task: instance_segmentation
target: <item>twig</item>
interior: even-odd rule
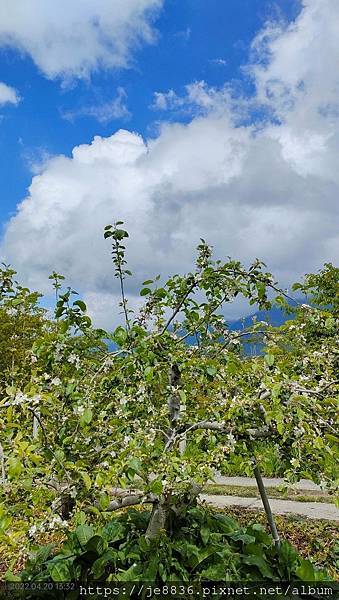
[[[198,282],[195,278],[193,282],[182,298],[175,308],[174,311],[159,334],[159,336],[163,335],[176,316],[180,310],[185,301],[196,286]]]
[[[41,416],[37,414],[33,408],[29,407],[27,407],[29,411],[31,411],[40,425],[45,441],[45,447],[49,449],[52,454],[54,458],[59,464],[64,472],[69,483],[73,482],[72,481],[68,473],[63,464],[57,457],[53,450],[50,446],[49,444],[47,435],[40,417]]]

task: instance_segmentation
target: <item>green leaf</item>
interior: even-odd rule
[[[92,527],[85,524],[81,524],[83,525],[80,525],[76,528],[75,533],[78,539],[80,544],[84,547],[94,534],[93,529]]]
[[[249,544],[255,542],[255,537],[252,536],[248,534],[242,530],[237,530],[239,531],[232,532],[229,536],[232,540],[236,541],[240,541],[244,543],[245,544]]]
[[[280,422],[281,423],[277,423],[277,430],[280,435],[282,435],[285,429],[284,423]]]
[[[100,488],[104,483],[104,479],[103,475],[99,472],[96,476],[95,483],[96,486]]]
[[[148,552],[150,551],[150,547],[151,545],[150,541],[145,538],[145,536],[141,536],[138,541],[138,544],[140,549],[143,553]]]
[[[150,294],[151,293],[151,289],[149,288],[142,288],[140,292],[140,296],[145,296]]]
[[[157,495],[159,495],[162,493],[163,489],[163,485],[161,481],[159,480],[155,480],[151,482],[150,488],[151,492]]]
[[[57,562],[48,564],[48,570],[50,574],[51,578],[54,582],[68,582],[71,578],[68,560],[60,560]]]
[[[147,381],[152,381],[153,377],[153,367],[149,366],[147,367],[146,367],[144,371],[144,375]]]
[[[120,522],[115,519],[108,523],[104,528],[102,532],[103,537],[110,543],[113,543],[117,541],[121,540],[125,538],[125,530],[123,526]]]
[[[120,575],[116,578],[120,581],[127,581],[125,582],[134,581],[138,581],[140,577],[142,570],[142,566],[137,564],[133,564],[131,567],[119,574]]]
[[[153,280],[147,279],[149,280],[144,281],[142,284],[143,286],[147,286],[154,283]]]
[[[216,520],[218,524],[218,529],[223,532],[229,534],[235,532],[239,529],[239,525],[236,520],[232,518],[225,515],[218,514],[217,516],[216,514]]]
[[[91,571],[95,579],[100,580],[105,572],[105,568],[108,564],[113,562],[117,555],[116,551],[109,549],[93,563]]]
[[[141,464],[139,459],[135,458],[131,458],[128,462],[128,468],[138,474],[141,470]]]
[[[297,552],[292,545],[287,542],[288,541],[282,539],[279,552],[279,562],[284,568],[289,576],[294,570],[295,566],[299,560],[299,556]]]
[[[85,484],[86,490],[90,490],[92,484],[91,479],[87,473],[85,472],[81,472],[80,474]]]
[[[201,538],[205,546],[207,544],[210,538],[211,532],[209,528],[203,526],[200,531]]]
[[[117,229],[113,231],[113,236],[115,239],[120,241],[125,238],[128,238],[129,236],[128,232],[122,229]]]
[[[296,575],[303,581],[315,582],[316,581],[323,581],[328,579],[328,575],[325,571],[318,569],[312,564],[310,560],[301,559],[300,566],[296,570]]]
[[[80,422],[81,426],[84,426],[90,424],[91,420],[92,422],[93,414],[91,408],[87,407],[84,411],[80,418]]]
[[[23,300],[19,298],[17,298],[13,300],[12,303],[13,306],[17,306],[21,304],[22,304]]]
[[[332,317],[330,317],[326,319],[325,324],[325,328],[327,329],[331,329],[335,327],[335,323],[336,323],[335,319]]]
[[[100,556],[107,547],[107,543],[102,536],[98,535],[94,535],[96,536],[91,537],[85,545],[85,549],[88,551],[92,551],[97,553]]]
[[[157,288],[159,289],[155,290],[154,295],[157,299],[164,299],[167,295],[167,293],[165,289],[163,288]]]
[[[113,338],[116,343],[120,346],[123,346],[125,343],[127,339],[127,333],[125,329],[121,326],[118,326],[115,331],[113,335]]]
[[[19,582],[21,581],[21,577],[18,575],[13,574],[11,571],[6,571],[5,576],[5,581],[8,582]]]
[[[156,555],[151,558],[149,562],[146,566],[144,573],[144,576],[145,580],[151,582],[151,583],[155,581],[158,570],[159,561],[159,557]]]
[[[11,480],[12,479],[18,477],[19,477],[22,472],[23,468],[23,465],[21,461],[18,457],[10,457],[8,461],[8,474]]]
[[[179,390],[179,392],[178,392],[180,397],[180,401],[181,399],[182,404],[186,404],[186,399],[187,401],[186,395],[184,391],[185,390]]]
[[[264,559],[264,558],[257,555],[251,555],[243,558],[243,562],[248,565],[250,565],[257,566],[260,572],[263,576],[264,577],[269,579],[273,579],[275,578],[273,573],[269,565]]]
[[[217,371],[217,369],[215,367],[209,366],[206,368],[206,372],[209,376],[214,377],[216,375]]]
[[[85,303],[86,302],[84,302],[80,300],[76,300],[73,304],[73,306],[78,306],[84,313],[87,309],[87,307]]]
[[[108,507],[110,500],[110,498],[108,494],[104,492],[100,494],[99,499],[99,503],[102,510],[104,510]]]
[[[275,359],[274,355],[270,354],[266,354],[264,358],[265,361],[268,366],[273,366]]]
[[[221,563],[218,564],[210,566],[206,569],[200,572],[200,576],[202,581],[222,581],[225,579],[226,569],[225,564]]]

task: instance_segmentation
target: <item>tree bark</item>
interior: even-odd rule
[[[150,541],[156,539],[159,535],[162,530],[166,529],[169,514],[169,510],[168,505],[166,507],[165,498],[160,498],[159,502],[155,503],[153,507],[151,515],[146,532],[145,536],[146,540]]]

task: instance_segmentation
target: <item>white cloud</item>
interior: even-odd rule
[[[160,8],[163,0],[33,0],[3,0],[0,4],[0,46],[14,48],[29,55],[44,74],[49,78],[61,77],[67,79],[75,77],[86,77],[94,70],[100,67],[113,68],[124,68],[130,65],[132,51],[139,43],[153,43],[155,34],[151,24],[156,10]]]
[[[167,92],[155,92],[153,102],[150,108],[160,111],[177,111],[187,113],[192,113],[193,115],[206,114],[210,112],[224,114],[225,112],[232,113],[233,118],[241,113],[245,107],[243,99],[234,97],[230,86],[226,84],[221,88],[212,87],[207,85],[206,81],[200,80],[185,86],[185,91],[183,95],[179,95],[172,89]]]
[[[279,118],[284,118],[292,112],[299,119],[302,128],[311,117],[314,121],[321,120],[323,114],[337,116],[339,112],[339,88],[338,73],[339,51],[338,37],[339,25],[339,3],[335,0],[302,0],[303,9],[296,20],[289,25],[269,23],[256,38],[252,46],[254,62],[251,69],[256,83],[258,99],[272,107]]]
[[[3,257],[17,267],[25,282],[41,289],[47,282],[47,275],[54,269],[67,275],[73,286],[84,292],[97,319],[103,324],[103,312],[110,311],[108,294],[118,294],[110,259],[109,244],[103,240],[102,227],[116,219],[123,219],[131,235],[127,245],[128,258],[139,282],[160,272],[164,276],[191,268],[196,244],[201,236],[214,244],[217,257],[235,256],[246,262],[259,256],[286,286],[305,272],[316,270],[326,261],[336,262],[339,258],[338,208],[339,174],[337,164],[339,132],[339,118],[334,109],[338,100],[333,90],[339,77],[335,62],[328,69],[326,80],[330,85],[320,93],[315,87],[316,76],[322,83],[318,63],[326,63],[326,53],[334,44],[334,25],[339,9],[338,3],[309,1],[292,28],[282,29],[271,38],[266,49],[270,62],[251,68],[258,87],[257,103],[269,102],[271,111],[279,116],[279,122],[263,121],[260,127],[248,125],[239,126],[237,108],[229,99],[227,86],[221,90],[210,89],[203,83],[189,85],[182,100],[202,107],[188,124],[163,124],[156,139],[145,141],[134,132],[120,131],[108,138],[96,137],[91,144],[76,147],[71,158],[56,156],[44,165],[40,174],[34,177],[28,195],[8,225],[3,244]],[[295,62],[301,64],[293,77],[282,67],[286,44],[293,29],[295,40]],[[322,4],[325,15],[318,15],[320,40],[305,46],[304,40],[314,12]],[[279,95],[268,95],[263,91],[273,78],[282,89],[288,87],[292,100],[289,104]],[[128,280],[133,305],[138,303],[137,284]],[[181,108],[180,97],[173,93],[163,100]],[[322,54],[314,64],[315,47]],[[303,82],[304,95],[300,97],[300,78]],[[306,47],[299,62],[299,47]],[[110,324],[111,312],[104,323]],[[325,103],[331,110],[322,110]]]
[[[119,87],[117,91],[117,96],[111,101],[90,106],[86,106],[74,111],[67,111],[62,113],[63,118],[67,120],[73,121],[78,118],[83,117],[90,117],[94,118],[101,123],[107,123],[116,120],[128,120],[131,116],[126,104],[127,95],[123,87]]]
[[[227,65],[227,60],[226,60],[222,58],[214,58],[216,59],[211,59],[209,62],[212,64],[223,67]]]
[[[179,38],[180,39],[185,43],[186,43],[190,40],[192,32],[191,28],[189,27],[188,27],[184,30],[176,32],[175,37]]]
[[[15,89],[2,82],[0,82],[0,105],[11,104],[17,105],[19,103],[20,99],[19,95]]]

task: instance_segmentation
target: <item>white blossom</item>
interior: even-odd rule
[[[31,537],[35,537],[36,533],[37,535],[38,529],[37,524],[36,526],[35,524],[31,526],[28,532],[28,535]]]

